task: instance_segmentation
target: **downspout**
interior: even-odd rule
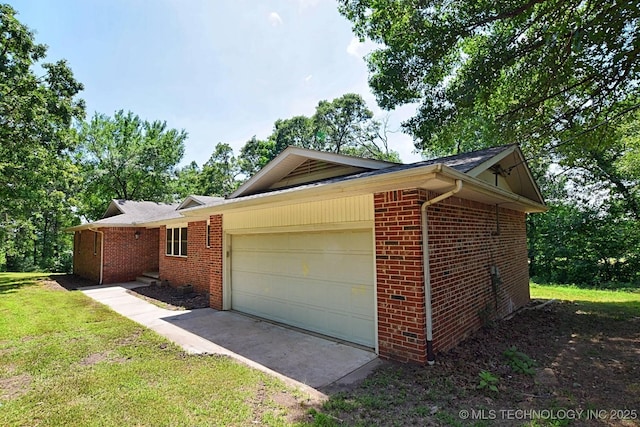
[[[458,178],[455,182],[455,188],[432,199],[424,202],[421,206],[421,218],[422,238],[423,254],[424,276],[425,309],[426,315],[427,361],[429,365],[435,364],[435,356],[433,352],[433,328],[430,273],[429,258],[428,229],[427,209],[428,207],[448,198],[459,192],[463,186],[463,181]]]
[[[90,226],[89,230],[98,233],[100,236],[100,262],[99,281],[99,285],[103,285],[103,272],[104,250],[104,232],[99,230],[100,229],[92,228]]]

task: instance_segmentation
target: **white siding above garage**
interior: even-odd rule
[[[293,231],[297,228],[301,230],[308,229],[317,229],[372,228],[374,216],[372,194],[327,200],[317,201],[237,212],[228,212],[223,215],[223,228],[226,233],[251,232],[251,233],[283,231]]]

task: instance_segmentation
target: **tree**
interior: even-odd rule
[[[420,102],[417,115],[403,125],[414,137],[418,148],[441,154],[465,150],[471,147],[519,142],[532,154],[555,149],[556,145],[574,146],[605,123],[619,123],[629,111],[639,108],[640,48],[640,10],[636,2],[536,0],[522,2],[490,0],[469,1],[367,0],[340,0],[340,12],[353,22],[356,34],[382,45],[367,58],[371,73],[370,84],[381,106],[388,109],[405,103]]]
[[[375,138],[380,124],[373,119],[373,114],[359,94],[348,93],[330,102],[325,100],[319,102],[312,120],[315,132],[315,136],[319,142],[319,149],[339,153],[343,152],[348,148],[367,147]]]
[[[381,123],[373,119],[373,114],[360,95],[350,93],[330,101],[323,100],[319,102],[312,117],[296,116],[289,119],[280,119],[275,122],[273,133],[265,140],[258,140],[254,137],[242,147],[239,160],[241,173],[247,177],[251,177],[288,146],[293,146],[369,158],[400,162],[399,154],[389,149],[387,135],[387,120]]]
[[[202,171],[196,162],[193,161],[189,164],[176,170],[176,175],[173,187],[173,193],[176,199],[183,199],[190,195],[204,195],[200,189],[200,175]]]
[[[215,196],[226,196],[233,192],[240,184],[241,182],[236,179],[240,172],[240,167],[238,161],[233,154],[233,150],[229,144],[223,143],[218,143],[215,147],[210,159],[204,164],[199,179],[201,194]]]
[[[326,150],[326,144],[318,136],[317,127],[315,122],[315,118],[309,118],[305,116],[295,116],[291,118],[283,120],[280,119],[275,122],[273,134],[269,139],[273,144],[276,155],[289,146],[295,146],[317,150]],[[320,101],[322,103],[328,101]]]
[[[261,169],[289,144],[286,144],[278,151],[272,137],[267,140],[258,140],[255,135],[241,148],[238,160],[240,173],[247,178],[251,177]],[[281,120],[276,121],[276,130],[278,125]]]
[[[187,137],[187,132],[167,128],[166,122],[155,121],[151,122],[142,120],[131,112],[117,111],[113,118],[96,113],[89,123],[83,123],[80,129],[80,144],[77,153],[77,160],[83,173],[84,187],[81,193],[81,213],[91,220],[99,219],[111,199],[144,200],[163,202],[173,201],[174,193],[171,185],[175,179],[176,167],[184,154],[184,142]]]
[[[73,218],[69,193],[73,195],[74,172],[69,155],[75,144],[73,121],[84,118],[84,102],[75,96],[83,89],[64,60],[53,63],[44,62],[47,50],[45,45],[36,43],[32,32],[16,19],[16,10],[5,4],[0,4],[0,200],[0,269],[22,270],[33,268],[64,269],[62,257],[70,249],[68,237],[60,233],[63,228],[72,224]]]

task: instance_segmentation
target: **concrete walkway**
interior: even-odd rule
[[[153,330],[174,342],[190,353],[206,353],[227,355],[252,367],[277,377],[289,384],[320,398],[326,397],[315,389],[335,384],[344,385],[362,378],[380,363],[373,352],[347,345],[234,312],[205,309],[174,311],[161,308],[125,292],[142,284],[136,282],[80,288],[83,293],[123,315]]]

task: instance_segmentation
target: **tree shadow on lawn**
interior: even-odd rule
[[[33,286],[37,285],[37,281],[48,276],[47,274],[37,275],[38,274],[31,275],[27,275],[19,273],[0,273],[0,294],[9,293],[15,292],[18,289],[28,286]]]
[[[364,380],[348,389],[324,390],[331,396],[321,411],[347,424],[382,425],[471,425],[480,422],[504,425],[522,425],[532,421],[532,417],[515,419],[508,410],[561,410],[606,410],[609,416],[612,410],[626,410],[630,419],[636,410],[636,419],[618,420],[616,425],[640,425],[640,302],[622,302],[558,301],[537,310],[531,309],[522,311],[509,320],[501,321],[474,334],[451,351],[439,354],[434,367],[387,363]],[[533,375],[515,372],[504,352],[513,346],[536,362]],[[481,371],[487,371],[498,378],[497,392],[479,388]],[[574,421],[580,425],[611,425],[611,418],[593,418]],[[465,411],[474,411],[482,417],[473,421],[464,418]],[[555,425],[552,420],[543,420],[542,425]]]
[[[37,286],[43,284],[49,288],[54,289],[72,291],[82,287],[91,286],[96,284],[89,280],[81,278],[72,274],[48,274],[44,273],[40,274],[0,273],[0,294],[14,292],[21,288],[32,286]]]

